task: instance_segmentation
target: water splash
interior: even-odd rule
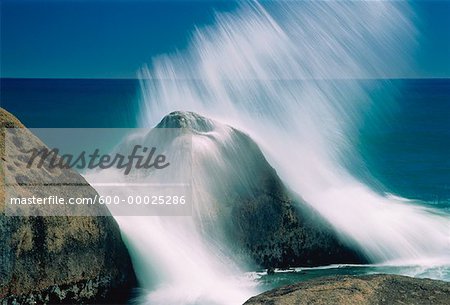
[[[388,78],[408,75],[408,66],[417,33],[413,25],[413,15],[407,2],[373,1],[284,1],[261,4],[255,2],[243,3],[236,12],[217,14],[215,24],[210,27],[197,29],[190,47],[184,52],[159,57],[141,71],[142,104],[139,114],[141,126],[153,126],[167,113],[177,110],[193,111],[229,124],[245,131],[262,147],[268,159],[286,183],[332,224],[348,243],[360,248],[373,262],[431,262],[441,264],[449,262],[450,224],[448,215],[438,215],[435,211],[375,192],[352,176],[342,162],[343,157],[354,158],[352,134],[372,102],[387,102],[392,91],[386,90],[385,100],[371,101],[362,79]],[[148,284],[148,288],[154,290],[148,297],[156,303],[187,304],[202,303],[233,304],[251,291],[241,293],[236,283],[227,286],[229,297],[221,298],[218,290],[211,287],[211,281],[222,281],[229,273],[214,253],[214,248],[207,244],[197,224],[189,223],[182,226],[192,236],[186,237],[193,243],[187,244],[172,235],[178,231],[173,220],[166,226],[164,218],[156,221],[118,219],[140,263],[152,263],[151,267],[136,270],[144,277],[159,265],[159,272],[169,275],[173,280],[161,280],[157,286]],[[195,250],[193,255],[205,258],[196,262],[166,256],[171,249],[177,249],[181,252]],[[163,237],[144,236],[130,225],[135,221],[145,230],[157,226]],[[173,291],[184,291],[181,295]]]
[[[385,100],[371,101],[363,79],[384,78],[407,74],[416,35],[411,9],[406,2],[352,2],[303,1],[272,3],[266,8],[255,2],[244,4],[235,14],[219,14],[213,27],[197,30],[191,46],[187,52],[155,59],[151,68],[141,70],[143,100],[140,123],[146,126],[153,124],[163,115],[174,110],[191,110],[229,123],[248,132],[264,149],[269,159],[279,172],[286,183],[335,226],[349,242],[357,245],[375,262],[443,257],[448,259],[449,241],[449,219],[419,205],[406,204],[402,201],[378,194],[352,177],[342,163],[342,155],[352,154],[352,133],[371,103],[389,103],[389,95],[393,91],[386,90]]]

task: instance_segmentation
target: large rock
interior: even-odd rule
[[[440,304],[444,305],[449,304],[450,296],[450,283],[436,280],[412,278],[404,276],[394,275],[370,275],[366,276],[338,276],[315,279],[284,287],[272,290],[251,298],[243,305],[329,305],[375,305],[406,304],[411,305]]]
[[[94,197],[97,193],[81,176],[71,170],[51,169],[45,167],[40,170],[30,170],[21,156],[29,147],[40,147],[44,145],[14,117],[0,107],[0,123],[2,127],[16,128],[12,139],[5,150],[5,129],[2,128],[0,143],[1,160],[0,165],[1,180],[0,195],[0,274],[0,304],[7,304],[16,302],[26,304],[39,303],[119,303],[127,300],[132,289],[137,284],[129,255],[121,237],[118,226],[113,217],[63,216],[45,216],[13,217],[5,215],[5,180],[13,184],[8,191],[20,196],[41,196],[58,195],[64,197]],[[27,187],[27,181],[45,181],[55,182],[68,180],[78,183],[80,187],[66,188],[39,186]],[[108,211],[102,211],[103,216]]]
[[[297,266],[313,266],[337,263],[362,263],[367,261],[359,253],[342,242],[329,224],[298,197],[286,188],[274,169],[270,166],[257,144],[246,134],[234,128],[191,112],[181,112],[177,111],[165,116],[156,127],[163,128],[180,128],[192,134],[193,145],[193,182],[195,186],[194,192],[201,192],[200,187],[204,186],[209,195],[205,196],[204,192],[195,196],[198,200],[197,205],[201,205],[202,210],[196,210],[195,215],[202,218],[196,222],[202,224],[202,230],[208,232],[224,232],[224,237],[233,253],[244,260],[248,259],[260,266],[267,268]],[[214,241],[222,237],[212,233]],[[198,201],[206,197],[203,203]]]

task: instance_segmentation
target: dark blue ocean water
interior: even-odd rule
[[[15,115],[29,128],[119,128],[136,127],[136,109],[138,98],[139,82],[134,79],[26,79],[1,79],[1,87],[0,100],[1,106]]]
[[[391,193],[408,198],[420,199],[440,208],[450,208],[450,79],[423,79],[394,81],[400,83],[395,97],[395,107],[391,107],[388,113],[375,109],[366,114],[355,140],[358,152],[372,180]],[[14,114],[28,127],[74,127],[119,128],[136,126],[136,115],[139,98],[139,82],[135,80],[75,80],[53,79],[1,79],[1,106]],[[383,100],[374,103],[382,108]],[[383,87],[384,81],[379,81],[379,86]],[[379,111],[383,115],[375,115]]]

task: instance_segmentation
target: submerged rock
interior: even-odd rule
[[[436,280],[414,278],[396,275],[382,275],[352,276],[335,276],[310,280],[296,284],[279,288],[263,293],[248,300],[244,305],[261,305],[265,304],[276,305],[328,305],[336,305],[340,304],[345,305],[378,305],[403,304],[416,305],[431,304],[441,305],[449,304],[450,296],[450,283]]]
[[[76,197],[94,197],[97,193],[80,175],[71,170],[49,169],[44,167],[40,170],[30,170],[26,168],[26,163],[19,158],[29,146],[38,147],[43,146],[42,142],[26,129],[18,120],[5,110],[0,108],[0,123],[2,127],[0,142],[1,159],[0,163],[1,181],[0,194],[1,198],[0,211],[0,304],[29,304],[62,303],[66,304],[77,303],[121,303],[127,300],[132,289],[137,284],[129,255],[120,235],[119,228],[113,217],[49,216],[12,217],[5,215],[5,181],[16,181],[11,191],[20,196],[45,196],[56,195]],[[66,192],[57,187],[39,186],[29,187],[23,186],[30,181],[40,181],[63,182],[67,178],[83,187],[75,187]],[[3,127],[22,129],[8,146],[5,150],[5,131]],[[15,156],[13,162],[11,156]],[[102,215],[108,213],[103,211]]]
[[[227,247],[222,251],[229,251],[238,258],[265,268],[285,268],[291,266],[313,266],[337,263],[362,263],[367,261],[359,253],[341,241],[329,223],[314,211],[300,198],[287,189],[275,171],[270,165],[256,143],[246,134],[234,128],[194,113],[177,111],[166,116],[156,127],[180,128],[184,130],[181,134],[191,133],[193,144],[193,174],[194,196],[197,200],[194,214],[203,231],[210,235],[213,240],[225,239]]]

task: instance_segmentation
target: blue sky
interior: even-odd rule
[[[214,11],[232,11],[236,6],[234,2],[220,0],[214,1],[195,0],[191,1],[158,1],[132,0],[128,1],[82,0],[1,0],[1,77],[52,78],[134,78],[138,69],[145,63],[148,63],[153,56],[185,48],[194,27],[212,23]],[[399,77],[450,77],[450,1],[422,1],[414,3],[420,22],[418,26],[421,33],[420,47],[417,57],[417,64],[413,75],[399,75]]]

